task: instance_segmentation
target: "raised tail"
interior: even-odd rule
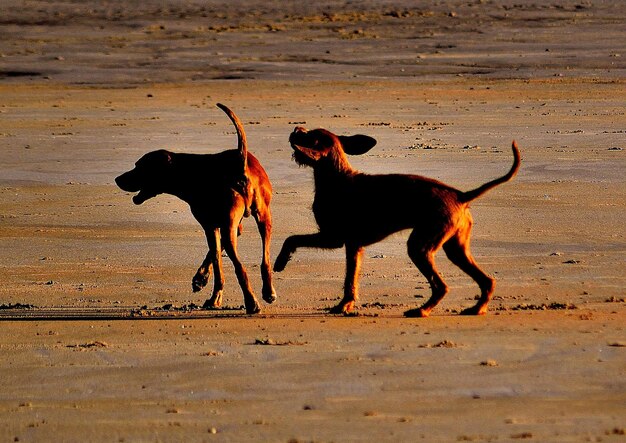
[[[226,106],[220,103],[217,103],[217,107],[224,111],[230,119],[234,125],[237,133],[238,139],[238,149],[242,158],[243,166],[243,174],[247,174],[247,154],[248,148],[246,135],[243,126],[241,122],[234,112],[232,111]]]
[[[512,143],[512,148],[514,160],[511,168],[508,173],[501,177],[488,182],[473,190],[462,193],[459,199],[464,203],[471,202],[493,188],[512,179],[519,170],[521,162],[521,156],[517,144],[514,140]]]

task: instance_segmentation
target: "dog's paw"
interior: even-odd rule
[[[246,314],[251,315],[257,314],[261,312],[260,306],[255,302],[254,304],[246,305]]]
[[[216,303],[211,300],[212,299],[207,299],[204,303],[202,307],[202,309],[208,310],[212,310],[221,309],[221,301],[220,303]]]
[[[461,311],[459,315],[484,315],[486,314],[488,309],[487,306],[472,306],[474,307],[467,308]]]
[[[273,271],[276,272],[281,272],[285,269],[288,262],[290,258],[288,255],[280,253],[274,264]]]
[[[204,309],[216,309],[221,308],[222,304],[222,291],[217,291],[219,292],[214,293],[211,298],[206,300],[202,307]]]
[[[273,289],[271,292],[264,294],[263,295],[263,299],[266,303],[271,304],[276,301],[277,297],[276,298],[276,294]]]
[[[327,311],[331,314],[346,315],[353,313],[354,309],[354,303],[355,302],[352,301],[348,302],[341,302],[337,305],[331,308]]]
[[[202,309],[209,310],[221,308],[219,306],[215,306],[214,303],[212,303],[210,299],[207,299],[204,303],[202,307]]]
[[[429,316],[430,312],[430,311],[422,309],[423,308],[414,308],[416,309],[411,309],[404,312],[404,316],[406,317],[413,318],[425,318]]]
[[[193,278],[192,281],[192,288],[193,292],[198,292],[202,290],[207,284],[208,280],[208,276],[197,273]]]
[[[208,276],[200,274],[197,274],[193,277],[192,282],[192,289],[194,293],[197,292],[201,291],[206,285],[208,281]]]

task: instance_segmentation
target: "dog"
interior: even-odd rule
[[[346,155],[362,155],[376,145],[376,139],[364,135],[338,136],[324,129],[307,130],[297,126],[289,137],[294,159],[298,165],[312,167],[314,176],[315,190],[312,210],[319,229],[317,233],[291,236],[286,239],[274,265],[274,272],[283,271],[295,251],[301,247],[332,249],[346,247],[346,272],[343,299],[331,309],[331,313],[346,314],[353,311],[358,295],[358,280],[364,247],[375,243],[398,231],[412,229],[407,244],[409,257],[431,285],[431,297],[420,307],[403,312],[406,317],[427,317],[449,290],[435,267],[434,258],[436,251],[442,247],[450,260],[473,279],[482,290],[477,304],[460,312],[466,315],[484,315],[494,290],[495,280],[480,269],[470,253],[470,234],[472,222],[468,204],[489,190],[512,179],[520,168],[521,159],[517,143],[512,142],[513,164],[508,173],[471,191],[463,192],[438,181],[420,176],[399,174],[371,175],[360,172],[351,167]]]
[[[114,182],[125,192],[139,192],[133,196],[133,202],[138,205],[162,193],[173,195],[188,203],[192,213],[204,230],[208,245],[208,253],[192,280],[192,292],[199,292],[207,283],[213,266],[214,270],[214,286],[212,296],[202,306],[206,309],[219,308],[222,304],[224,281],[221,258],[221,252],[224,248],[234,266],[237,278],[243,292],[245,308],[248,315],[260,312],[259,304],[250,285],[247,273],[238,255],[237,248],[237,238],[241,230],[241,220],[250,214],[255,218],[262,242],[262,253],[261,272],[263,285],[262,296],[267,303],[275,302],[276,292],[272,283],[272,273],[270,265],[270,248],[272,221],[270,207],[272,188],[268,175],[258,160],[248,150],[246,136],[240,119],[227,107],[218,102],[217,106],[225,112],[235,126],[238,139],[238,148],[214,154],[199,154],[177,153],[164,150],[151,151],[137,161],[133,169],[117,177]]]

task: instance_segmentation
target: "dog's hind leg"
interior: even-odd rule
[[[439,237],[426,236],[416,229],[411,234],[407,243],[408,249],[408,253],[411,259],[428,281],[431,287],[431,297],[421,307],[405,311],[404,315],[408,317],[428,317],[431,311],[441,300],[446,295],[448,288],[436,268],[434,258],[436,252],[444,241]]]
[[[470,253],[469,240],[469,228],[459,232],[444,244],[443,248],[448,258],[457,266],[472,278],[479,286],[481,290],[481,295],[476,305],[462,311],[461,314],[466,315],[482,315],[486,313],[488,309],[487,305],[495,289],[495,280],[482,271],[477,264]]]
[[[202,308],[208,309],[219,308],[222,304],[224,281],[222,267],[220,234],[219,229],[215,228],[206,232],[209,249],[205,263],[209,262],[206,268],[210,270],[211,263],[214,269],[214,282],[213,293],[210,299],[206,300]],[[197,273],[193,280],[195,281],[198,275]],[[202,265],[198,272],[202,269]],[[206,279],[204,283],[206,284]]]
[[[253,213],[256,220],[258,229],[262,240],[262,250],[261,273],[263,285],[262,288],[262,297],[265,302],[272,304],[276,299],[276,292],[272,283],[272,272],[270,260],[270,251],[271,231],[272,225],[271,214],[267,208],[263,213],[256,211]]]
[[[363,252],[363,248],[349,245],[346,245],[346,273],[344,287],[344,295],[340,303],[331,309],[330,312],[336,314],[346,314],[352,312],[358,297],[358,282]]]
[[[260,308],[250,285],[246,271],[237,253],[237,225],[232,223],[230,226],[226,226],[221,230],[224,235],[223,241],[225,250],[234,265],[236,275],[243,293],[245,307],[247,314],[255,314],[260,312]]]

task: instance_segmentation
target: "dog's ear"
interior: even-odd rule
[[[163,149],[159,149],[161,150],[152,151],[146,154],[142,157],[136,162],[136,167],[143,168],[147,168],[151,169],[169,167],[172,163],[173,160],[172,153]]]
[[[168,165],[172,163],[172,153],[166,150],[163,149],[161,150],[156,151],[161,162]]]
[[[374,147],[377,142],[375,138],[360,134],[350,136],[340,136],[338,137],[342,145],[344,152],[350,155],[360,155],[364,154]]]

